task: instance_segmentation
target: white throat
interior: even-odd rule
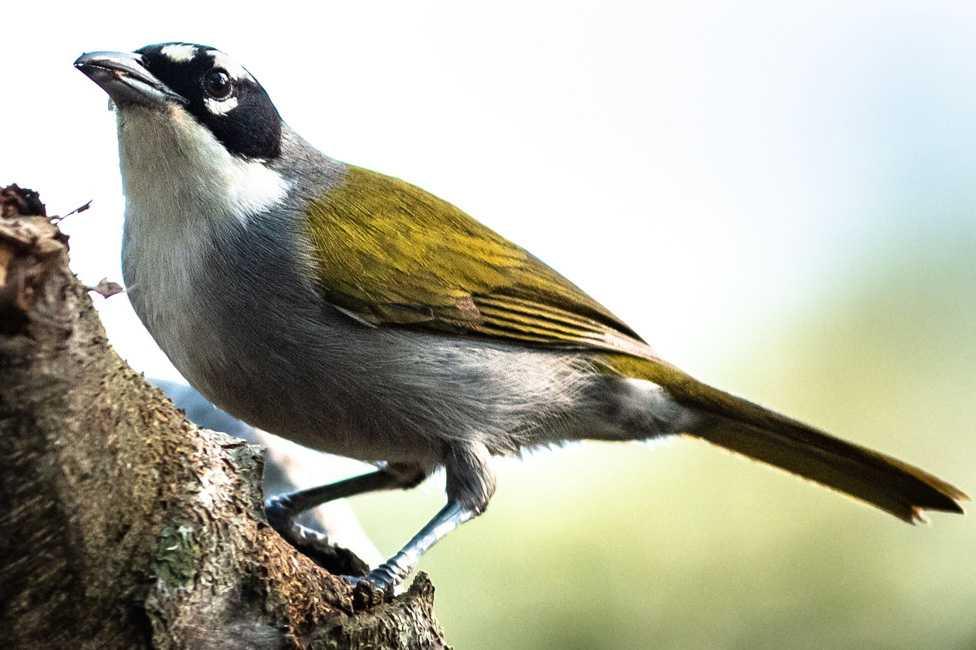
[[[257,160],[245,160],[231,155],[209,130],[176,105],[165,112],[130,106],[118,111],[120,165],[126,201],[125,232],[123,242],[123,270],[131,304],[165,350],[172,350],[159,339],[178,339],[185,336],[185,309],[199,308],[195,288],[201,275],[211,272],[213,255],[236,254],[222,246],[237,232],[248,227],[248,219],[273,207],[284,199],[291,185],[278,173]]]
[[[245,226],[249,217],[281,202],[290,187],[283,177],[259,160],[247,160],[231,155],[209,130],[177,105],[171,105],[165,112],[137,107],[127,107],[118,111],[118,119],[121,173],[127,201],[127,218],[158,218],[183,222],[204,218],[214,224],[231,218]]]

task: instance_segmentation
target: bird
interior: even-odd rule
[[[131,52],[88,52],[73,64],[105,91],[116,108],[120,169],[125,197],[122,262],[126,291],[136,314],[175,367],[206,399],[249,424],[317,450],[372,462],[374,472],[267,500],[267,521],[293,544],[303,536],[295,520],[300,513],[327,501],[372,491],[414,487],[439,468],[445,472],[445,505],[397,552],[356,581],[388,594],[416,569],[422,555],[452,530],[484,512],[496,488],[491,458],[583,440],[630,441],[690,435],[857,498],[911,524],[924,520],[923,510],[962,513],[966,493],[932,474],[701,382],[661,357],[626,323],[538,258],[444,200],[405,181],[328,157],[288,126],[260,82],[239,63],[215,47],[183,42],[151,44]]]

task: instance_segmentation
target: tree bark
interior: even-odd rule
[[[68,269],[67,240],[46,216],[0,218],[0,648],[444,648],[445,640],[433,613],[433,586],[422,573],[404,595],[386,601],[364,585],[355,589],[296,551],[270,528],[264,518],[260,485],[263,463],[261,449],[220,433],[196,428],[157,390],[123,362],[110,347],[87,292]],[[27,195],[9,188],[1,196],[4,216],[44,210]]]

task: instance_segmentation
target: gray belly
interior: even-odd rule
[[[151,290],[148,297],[138,285],[130,298],[152,335],[186,379],[217,406],[257,427],[315,449],[362,459],[435,463],[451,440],[485,440],[493,453],[511,453],[524,446],[580,436],[570,430],[578,423],[582,394],[589,376],[572,356],[511,347],[479,340],[366,326],[333,309],[312,290],[305,291],[253,276],[241,276],[228,270],[194,281],[180,298],[159,305]]]
[[[255,306],[232,323],[220,318],[187,317],[180,340],[168,335],[159,336],[180,372],[215,404],[255,426],[316,449],[367,460],[435,462],[449,441],[475,438],[488,441],[493,453],[510,453],[525,445],[573,437],[565,428],[575,416],[583,383],[577,363],[559,355],[517,350],[464,339],[368,328],[325,306],[318,318],[279,319],[278,313]]]
[[[292,251],[297,250],[286,229],[266,221],[252,221],[247,231],[217,247],[204,231],[196,236],[207,245],[155,249],[143,247],[127,229],[123,268],[133,307],[159,345],[186,379],[216,405],[250,424],[312,448],[366,460],[418,461],[440,458],[451,441],[478,439],[494,453],[511,453],[524,446],[582,437],[582,425],[593,426],[592,412],[587,414],[594,377],[575,355],[523,348],[477,339],[391,328],[371,328],[335,310],[294,267]],[[142,241],[180,241],[180,233],[153,233]]]
[[[152,335],[183,376],[214,404],[252,425],[315,449],[370,460],[414,460],[429,453],[416,443],[387,433],[405,429],[395,409],[385,408],[370,397],[368,370],[355,361],[356,337],[350,335],[349,326],[323,314],[296,313],[293,308],[287,318],[287,305],[254,301],[248,304],[241,300],[218,299],[195,292],[193,298],[173,307],[150,311],[136,307]]]

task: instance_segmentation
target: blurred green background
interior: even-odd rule
[[[972,517],[932,514],[932,525],[913,527],[829,491],[696,441],[682,440],[654,446],[587,443],[499,465],[499,489],[486,515],[461,529],[428,555],[423,566],[437,585],[437,612],[457,648],[903,648],[976,649],[976,529]],[[973,407],[976,396],[976,226],[960,219],[958,228],[931,239],[904,239],[892,231],[881,256],[857,261],[840,277],[837,292],[792,314],[773,314],[738,344],[725,340],[725,354],[703,349],[696,363],[702,377],[868,445],[909,459],[972,492],[976,487]],[[357,503],[367,526],[384,549],[394,549],[425,515],[438,509],[442,497],[436,486],[425,486],[412,493],[366,497]]]

